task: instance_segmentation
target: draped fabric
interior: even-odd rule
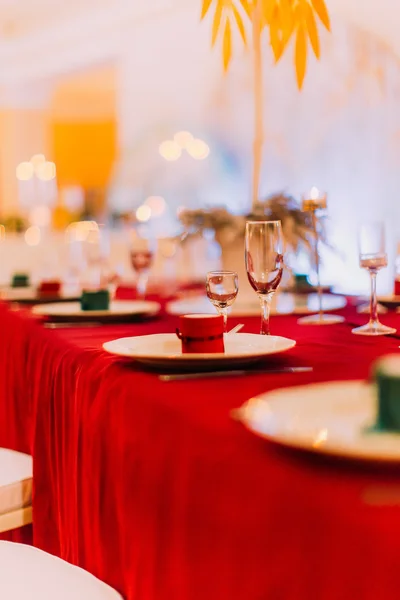
[[[314,457],[284,450],[250,434],[229,413],[250,397],[270,389],[315,381],[366,378],[377,355],[398,351],[398,338],[362,339],[351,334],[352,325],[366,321],[351,308],[343,311],[349,322],[331,327],[298,326],[295,317],[274,317],[272,331],[298,339],[298,345],[288,353],[270,361],[270,365],[313,365],[313,373],[267,375],[166,383],[132,363],[109,356],[100,347],[104,341],[123,336],[174,330],[175,318],[163,316],[152,323],[51,331],[43,328],[28,315],[0,305],[0,445],[32,453],[34,464],[34,492],[33,497],[34,543],[41,548],[81,566],[119,590],[127,600],[196,600],[230,598],[234,600],[338,600],[390,600],[397,596],[400,547],[400,511],[394,500],[399,482],[399,469]],[[245,318],[245,331],[258,331],[259,319]],[[400,316],[392,315],[382,320],[400,328]]]

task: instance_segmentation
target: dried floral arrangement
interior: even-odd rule
[[[207,209],[185,210],[180,213],[180,219],[185,231],[184,237],[189,237],[195,235],[200,235],[206,230],[214,230],[217,241],[224,240],[224,242],[232,243],[244,236],[246,220],[281,220],[285,243],[293,252],[297,252],[301,247],[309,249],[315,235],[312,224],[310,213],[302,211],[298,202],[291,196],[284,193],[278,193],[270,196],[263,201],[259,201],[248,215],[235,215],[229,212],[225,207]],[[320,240],[326,243],[323,225],[320,221],[321,230],[320,235]]]

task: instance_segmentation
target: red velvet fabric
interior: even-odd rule
[[[400,541],[400,467],[387,467],[330,460],[286,450],[258,438],[230,418],[230,410],[256,394],[278,387],[328,380],[366,378],[376,357],[389,352],[399,352],[399,338],[365,338],[351,335],[351,326],[366,320],[351,309],[343,311],[349,322],[327,327],[299,326],[295,317],[273,317],[272,332],[295,338],[299,342],[293,350],[272,361],[274,365],[313,365],[313,373],[267,375],[164,383],[134,364],[105,354],[100,345],[106,340],[137,334],[174,331],[176,319],[164,316],[149,323],[110,325],[97,328],[46,330],[25,313],[13,312],[0,304],[0,445],[34,454],[34,541],[37,546],[82,566],[119,590],[129,600],[391,600],[399,595]],[[259,321],[245,318],[245,331],[258,331]],[[400,328],[400,316],[392,315],[381,319]]]

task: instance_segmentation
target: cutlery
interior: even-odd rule
[[[222,371],[204,372],[194,373],[172,374],[165,374],[159,375],[159,380],[164,382],[188,380],[225,377],[230,377],[257,374],[270,374],[293,373],[301,373],[313,371],[313,367],[282,367],[282,368],[259,370],[234,370]]]
[[[90,321],[86,322],[84,321],[74,322],[62,322],[52,323],[46,322],[43,324],[43,328],[50,329],[77,328],[98,327],[102,325],[102,322]]]
[[[238,324],[229,331],[228,334],[233,334],[239,332],[244,326],[244,324]]]

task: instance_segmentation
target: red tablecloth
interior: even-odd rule
[[[123,593],[128,600],[391,600],[399,596],[400,548],[400,468],[385,468],[318,458],[285,450],[255,437],[229,416],[230,410],[254,395],[276,387],[324,380],[365,378],[375,357],[390,352],[398,352],[399,340],[393,337],[375,339],[352,336],[350,323],[324,327],[298,326],[295,317],[274,317],[272,323],[273,332],[298,339],[297,347],[273,362],[277,364],[313,365],[314,373],[282,375],[256,375],[242,378],[162,383],[157,376],[106,354],[100,347],[105,340],[134,334],[172,331],[176,320],[165,316],[150,323],[52,331],[45,329],[23,313],[12,312],[0,304],[0,445],[34,454],[34,540],[37,545],[91,571]],[[363,323],[366,318],[349,309],[343,312],[351,323]],[[246,331],[257,331],[259,319],[245,319]],[[381,319],[400,328],[400,317],[395,315]]]

